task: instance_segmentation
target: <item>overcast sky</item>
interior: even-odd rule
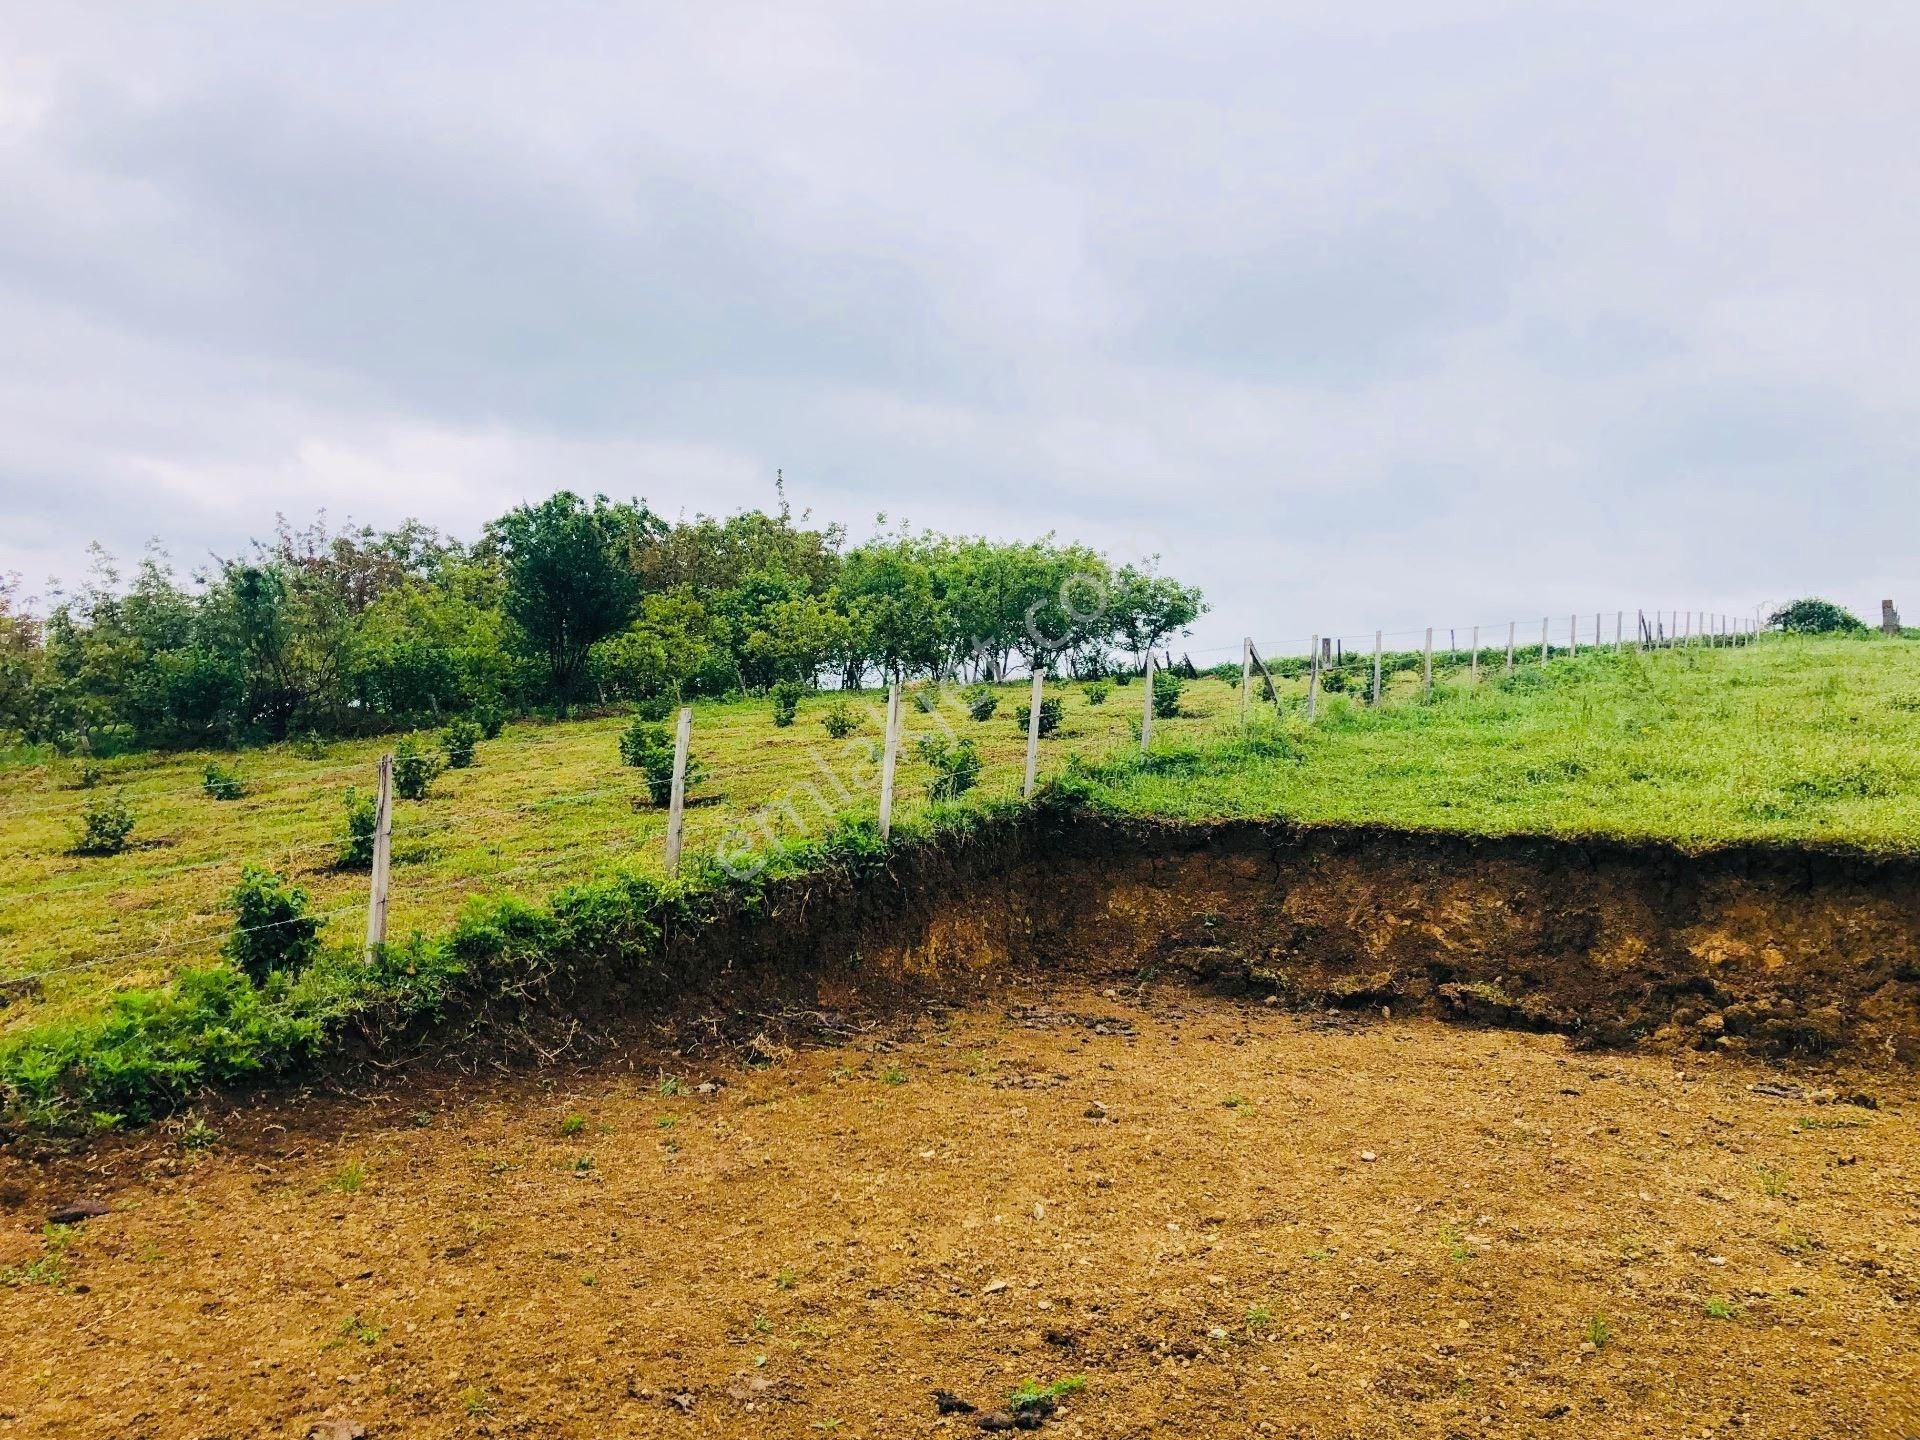
[[[1214,601],[1194,649],[1302,635],[1689,604],[1731,610],[1816,591],[1874,611],[1886,593],[1920,619],[1920,83],[1920,5],[1727,3],[1023,4],[335,4],[12,4],[0,20],[0,570],[77,578],[92,538],[129,557],[157,535],[185,567],[269,532],[275,511],[388,524],[411,514],[466,538],[507,505],[561,488],[642,496],[667,515],[770,505],[777,466],[796,506],[870,532],[876,512],[945,530],[1084,538],[1124,558],[1155,551]]]

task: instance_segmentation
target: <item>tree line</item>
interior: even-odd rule
[[[1056,541],[1004,542],[894,529],[852,546],[842,526],[814,527],[785,508],[669,523],[644,504],[563,492],[493,519],[467,544],[411,520],[393,529],[277,524],[274,536],[185,580],[154,546],[128,576],[97,546],[87,582],[43,611],[23,601],[18,577],[0,577],[0,734],[88,753],[377,732],[444,720],[772,690],[777,685],[860,687],[874,679],[994,679],[1034,667],[1086,677],[1134,666],[1205,611],[1201,592],[1143,564],[1116,565],[1090,547]]]

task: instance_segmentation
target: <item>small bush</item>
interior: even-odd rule
[[[433,784],[444,768],[441,758],[430,752],[413,736],[405,736],[395,748],[393,767],[394,789],[399,798],[414,801],[424,801],[428,796]]]
[[[936,801],[955,800],[975,786],[981,773],[982,763],[973,742],[967,739],[952,740],[940,735],[931,735],[918,740],[916,747],[918,754],[935,772],[928,789],[929,798]]]
[[[983,684],[970,687],[965,693],[964,698],[970,717],[977,722],[983,722],[991,718],[996,711],[999,703],[999,695],[991,688]]]
[[[280,875],[249,864],[228,901],[235,914],[235,926],[223,950],[236,967],[258,984],[274,971],[298,972],[311,960],[318,949],[318,933],[323,920],[310,913],[307,892],[288,885]]]
[[[861,728],[862,720],[854,707],[844,700],[839,700],[829,707],[822,717],[822,724],[831,738],[837,740],[846,738]]]
[[[668,804],[671,798],[674,752],[674,740],[664,726],[650,723],[638,717],[620,737],[620,752],[624,763],[644,773],[651,801],[656,807]],[[690,752],[686,769],[686,786],[690,790],[705,773]]]
[[[798,704],[806,692],[806,688],[797,682],[781,681],[772,688],[773,716],[775,725],[782,728],[792,726],[796,717]]]
[[[79,831],[74,848],[76,854],[107,857],[127,850],[135,819],[132,809],[123,797],[116,794],[90,798],[81,811]]]
[[[1866,628],[1860,620],[1840,605],[1818,598],[1805,598],[1790,603],[1773,612],[1767,622],[1769,626],[1787,633],[1810,634],[1824,634],[1862,631]]]
[[[1184,681],[1172,671],[1163,670],[1154,673],[1152,707],[1156,718],[1171,719],[1181,715],[1180,704],[1184,689]]]
[[[1056,697],[1047,697],[1042,700],[1040,708],[1039,733],[1041,737],[1049,736],[1058,729],[1062,721],[1063,713],[1061,701]],[[1031,722],[1031,704],[1022,704],[1015,713],[1020,730],[1024,733],[1028,730]]]
[[[84,762],[78,767],[73,776],[72,785],[74,789],[89,790],[97,787],[103,778],[103,771],[99,765],[89,762]]]
[[[1110,682],[1104,679],[1090,681],[1084,688],[1084,693],[1088,703],[1095,706],[1104,704],[1110,695],[1112,687]]]
[[[458,769],[472,767],[476,762],[477,746],[482,736],[481,727],[470,719],[460,718],[453,721],[440,732],[439,742],[448,768]]]
[[[377,801],[375,796],[363,794],[351,786],[344,796],[345,816],[345,834],[336,861],[338,868],[364,870],[370,868],[374,854],[377,822]]]
[[[634,706],[635,714],[640,720],[654,724],[664,722],[674,709],[675,700],[673,695],[665,692],[658,692],[643,696],[636,700]]]
[[[939,693],[937,685],[929,684],[913,690],[912,697],[915,707],[923,714],[933,714],[937,708]]]
[[[292,740],[291,747],[297,756],[304,759],[317,761],[326,759],[330,750],[330,742],[316,731],[308,730]]]
[[[496,705],[485,704],[475,707],[471,714],[472,721],[478,726],[483,738],[487,740],[498,739],[503,730],[507,719],[505,711]]]
[[[245,782],[237,770],[215,762],[207,764],[203,772],[203,792],[210,798],[220,801],[232,801],[243,797],[246,792]]]

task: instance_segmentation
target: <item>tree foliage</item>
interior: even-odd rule
[[[17,578],[0,578],[0,734],[100,757],[135,748],[238,745],[372,732],[441,731],[465,717],[492,734],[509,714],[592,706],[660,715],[692,696],[943,678],[976,683],[1036,669],[1087,678],[1119,673],[1114,651],[1139,657],[1189,626],[1205,610],[1199,592],[1144,565],[1115,566],[1096,551],[1051,537],[1010,542],[889,527],[854,545],[839,526],[814,527],[784,509],[666,524],[643,503],[561,492],[492,520],[470,546],[410,521],[390,531],[277,521],[271,538],[184,580],[156,547],[127,574],[100,550],[85,582],[42,612],[22,597]]]

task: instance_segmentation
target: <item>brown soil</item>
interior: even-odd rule
[[[0,1264],[24,1266],[47,1253],[39,1223],[55,1201],[104,1195],[112,1212],[75,1227],[56,1276],[0,1291],[0,1435],[302,1437],[323,1417],[358,1420],[370,1436],[978,1435],[974,1416],[937,1414],[935,1388],[991,1411],[1024,1379],[1086,1378],[1044,1428],[1061,1436],[1908,1436],[1920,1432],[1920,1153],[1911,1070],[1780,1067],[1726,1053],[1581,1052],[1563,1035],[1478,1030],[1364,1011],[1303,1013],[1174,984],[1012,980],[990,997],[792,1051],[762,1036],[758,1065],[630,1045],[580,1069],[467,1080],[415,1075],[359,1100],[332,1099],[215,1117],[228,1138],[200,1154],[157,1132],[48,1168],[9,1161]],[[662,1073],[684,1077],[689,1093],[661,1095]]]

